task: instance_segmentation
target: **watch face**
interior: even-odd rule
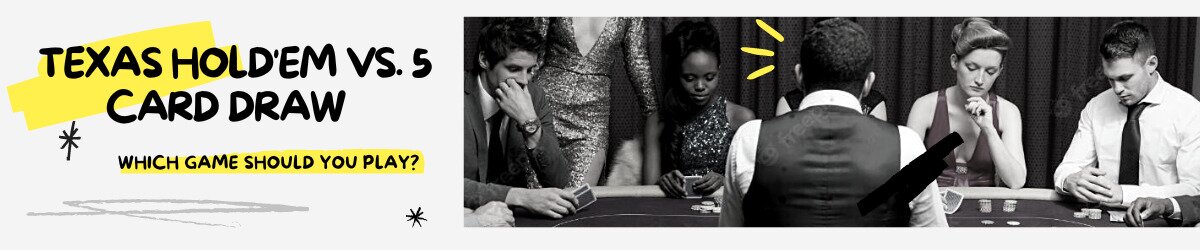
[[[527,123],[522,125],[522,130],[527,134],[531,134],[535,133],[538,128],[538,123],[534,122],[530,122],[532,123]]]

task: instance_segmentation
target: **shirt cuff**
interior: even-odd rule
[[[1054,181],[1054,189],[1061,194],[1071,194],[1065,189],[1066,181],[1070,175],[1083,170],[1077,170],[1077,171],[1067,174],[1060,179],[1057,175],[1055,177],[1053,181]]]
[[[1140,197],[1144,197],[1142,193],[1137,190],[1140,186],[1132,185],[1120,185],[1122,192],[1122,200],[1120,203],[1123,207],[1127,207],[1131,206],[1133,201]]]
[[[1168,198],[1168,200],[1170,200],[1173,209],[1171,214],[1165,217],[1169,219],[1180,220],[1182,219],[1182,215],[1180,206],[1176,199],[1172,198]]]

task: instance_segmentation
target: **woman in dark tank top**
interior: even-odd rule
[[[1020,111],[1010,102],[990,92],[1003,67],[1003,57],[1011,41],[1008,36],[989,21],[981,18],[969,18],[954,27],[951,36],[955,44],[955,49],[949,60],[956,76],[956,85],[923,96],[915,101],[908,117],[907,125],[923,137],[927,148],[953,132],[958,132],[965,142],[944,159],[950,168],[944,170],[937,180],[939,186],[1006,186],[1012,188],[1021,188],[1025,183],[1027,174],[1021,138],[1022,129]]]

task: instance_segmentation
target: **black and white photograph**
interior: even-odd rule
[[[464,224],[468,227],[1197,227],[1200,215],[1200,17],[471,17],[463,18],[463,118]]]

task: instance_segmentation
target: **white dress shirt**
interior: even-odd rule
[[[1150,104],[1139,116],[1141,138],[1139,164],[1140,185],[1121,185],[1123,199],[1120,205],[1127,207],[1138,197],[1166,198],[1182,195],[1200,195],[1200,151],[1200,107],[1200,103],[1194,97],[1164,81],[1160,76],[1155,85],[1141,102]],[[1120,166],[1122,133],[1127,117],[1127,107],[1119,103],[1119,99],[1113,91],[1105,91],[1090,100],[1081,113],[1077,130],[1063,160],[1054,173],[1055,188],[1065,195],[1064,182],[1068,176],[1086,168],[1097,166],[1108,174],[1102,177],[1117,183]]]
[[[501,111],[498,101],[490,95],[490,91],[486,88],[481,76],[477,74],[477,85],[479,89],[479,101],[481,108],[481,112],[485,126],[485,135],[490,146],[491,130],[492,122],[489,118]],[[504,116],[501,120],[501,126],[499,129],[500,134],[499,137],[503,139],[506,134],[508,117]],[[501,139],[501,146],[505,142]]]
[[[756,150],[761,126],[761,120],[754,120],[746,123],[737,130],[729,149],[726,174],[726,187],[724,191],[720,221],[720,226],[743,226],[742,200],[749,188],[754,175]],[[935,182],[931,182],[920,194],[909,203],[912,213],[909,225],[923,227],[935,226],[940,227],[948,226],[938,188]],[[861,106],[858,99],[848,92],[835,90],[821,90],[806,95],[797,110],[803,110],[809,107],[821,105],[834,105],[848,108],[861,112]],[[903,126],[898,126],[901,150],[899,166],[903,167],[920,155],[925,152],[923,141],[914,131]]]

